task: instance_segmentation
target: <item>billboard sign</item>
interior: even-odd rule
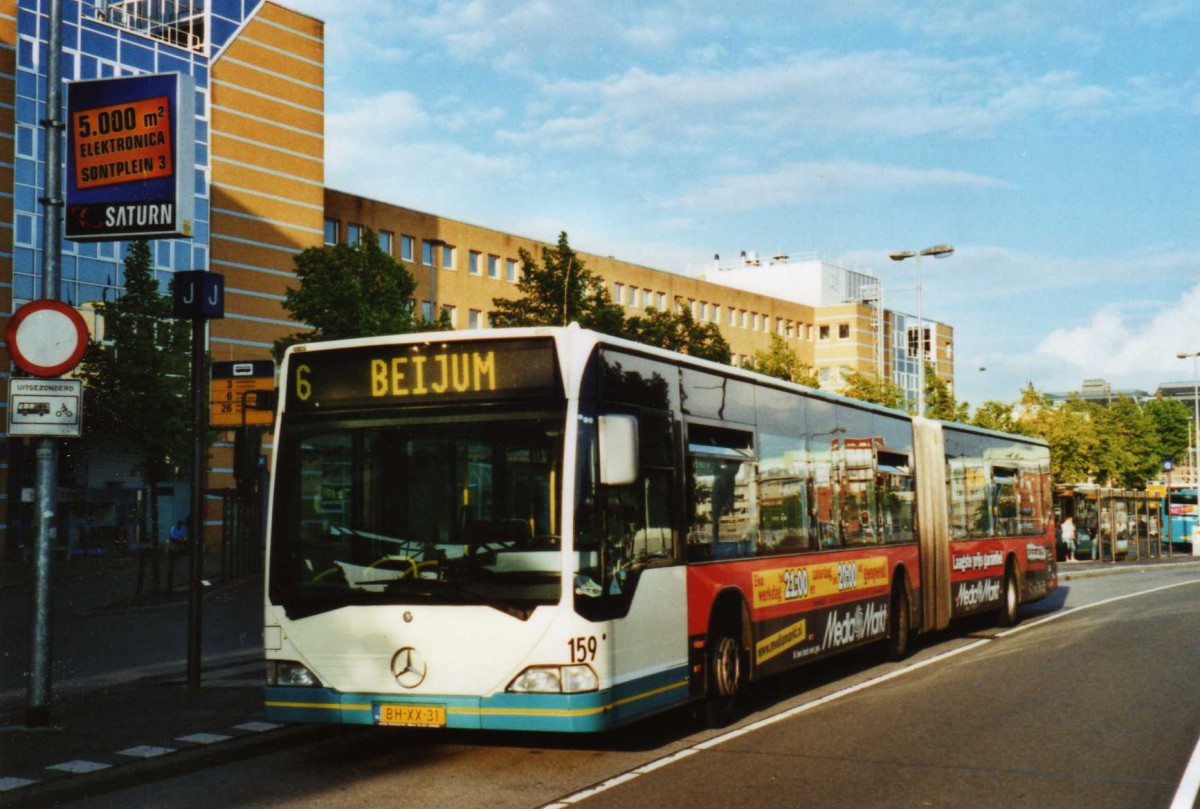
[[[67,85],[67,122],[66,238],[75,240],[96,241],[142,238],[191,237],[194,214],[195,182],[194,88],[190,75],[169,73],[73,82]]]

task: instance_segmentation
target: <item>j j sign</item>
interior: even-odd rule
[[[67,133],[66,234],[68,239],[93,241],[122,239],[191,236],[194,211],[194,90],[190,76],[171,73],[69,83],[67,87]]]

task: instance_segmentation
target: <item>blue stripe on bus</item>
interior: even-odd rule
[[[446,708],[446,726],[450,728],[576,732],[596,732],[686,703],[689,695],[686,666],[667,671],[630,681],[602,691],[568,695],[503,693],[484,698],[443,695],[399,696],[392,694],[344,693],[325,688],[269,687],[264,688],[266,718],[270,721],[357,724],[375,724],[375,706],[379,704],[434,705]]]

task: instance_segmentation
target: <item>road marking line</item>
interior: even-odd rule
[[[83,760],[73,760],[46,767],[47,770],[66,772],[73,774],[85,774],[109,768],[113,765],[98,762]]]
[[[176,741],[206,745],[228,740],[234,737],[226,734],[206,733],[197,733],[176,738]]]
[[[1200,792],[1200,741],[1198,741],[1177,791],[1169,809],[1192,809]]]
[[[176,752],[175,748],[170,748],[148,745],[141,745],[116,752],[119,755],[145,759],[164,755]]]
[[[542,809],[565,809],[586,799],[699,752],[709,750],[727,742],[859,692],[992,643],[995,639],[1008,636],[1049,622],[1058,618],[1101,606],[1178,587],[1200,583],[1198,579],[1115,597],[1034,619],[1007,630],[924,660],[869,679],[857,684],[717,736],[612,777],[601,783],[560,798],[551,803],[543,805]],[[1200,742],[1180,788],[1182,793],[1185,784],[1191,784],[1193,802],[1200,785]],[[1191,809],[1193,803],[1173,804],[1169,809]]]
[[[37,783],[37,780],[14,777],[0,777],[0,792],[4,792]]]
[[[234,726],[235,729],[253,732],[263,732],[281,727],[281,724],[259,721],[253,721]]]

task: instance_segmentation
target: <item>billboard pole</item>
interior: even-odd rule
[[[51,600],[53,549],[56,539],[57,448],[55,439],[44,437],[37,442],[36,457],[35,502],[37,532],[35,550],[35,575],[30,667],[25,718],[26,727],[46,727],[50,721],[51,675],[50,658],[51,636]],[[50,0],[49,11],[46,117],[42,121],[45,139],[44,195],[40,200],[43,210],[42,299],[59,300],[61,281],[61,240],[63,202],[61,188],[63,119],[62,86],[62,0]]]

